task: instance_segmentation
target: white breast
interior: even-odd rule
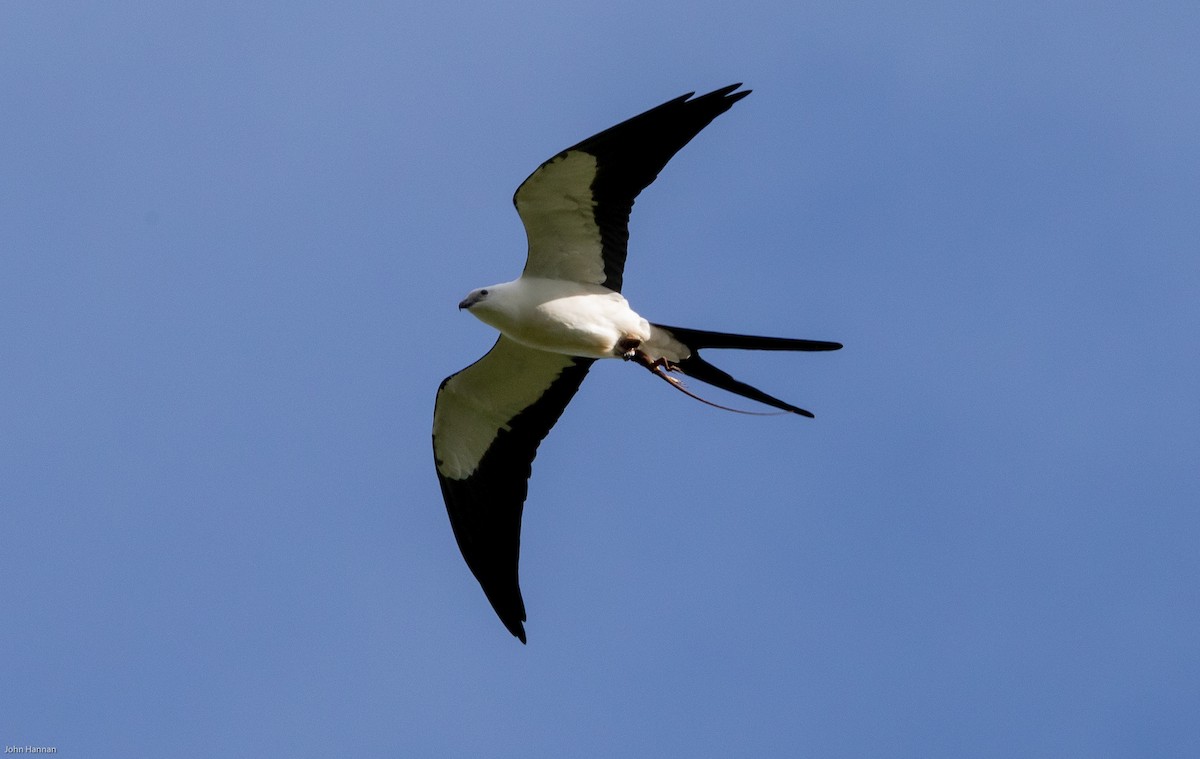
[[[616,355],[618,341],[624,338],[649,339],[652,333],[648,322],[632,310],[623,296],[602,286],[551,279],[522,277],[518,280],[489,288],[488,298],[470,309],[472,313],[510,338],[529,347],[562,354],[592,358],[610,358]]]

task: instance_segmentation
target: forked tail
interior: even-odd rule
[[[706,331],[654,324],[655,329],[662,330],[687,347],[688,355],[677,360],[669,360],[659,366],[665,371],[678,371],[683,374],[721,389],[784,411],[812,418],[812,413],[767,394],[760,390],[736,379],[701,358],[698,351],[706,348],[781,351],[831,351],[843,348],[842,343],[823,341],[743,335]],[[673,378],[651,365],[652,370],[682,390]]]

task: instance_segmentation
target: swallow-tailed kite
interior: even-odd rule
[[[436,398],[433,425],[433,454],[451,525],[462,555],[506,628],[524,643],[526,613],[518,582],[520,523],[536,449],[564,410],[595,360],[619,358],[639,364],[681,389],[676,372],[786,412],[809,417],[813,414],[736,380],[705,361],[698,352],[706,348],[805,351],[835,350],[843,346],[835,342],[737,335],[666,326],[650,322],[635,312],[620,293],[628,238],[628,218],[636,196],[653,181],[673,155],[717,117],[750,92],[735,84],[699,97],[690,92],[588,138],[544,162],[518,188],[513,199],[528,237],[527,263],[519,279],[471,291],[459,305],[501,333],[485,357],[441,382]]]

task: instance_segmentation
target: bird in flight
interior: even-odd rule
[[[785,351],[829,351],[843,347],[835,342],[741,335],[681,328],[649,322],[633,310],[621,293],[628,238],[628,218],[635,199],[656,177],[674,155],[713,120],[751,92],[734,84],[698,97],[689,92],[584,140],[542,163],[517,189],[513,200],[529,238],[526,266],[518,279],[471,291],[458,305],[501,333],[488,354],[440,383],[435,402],[432,439],[436,469],[453,531],[464,559],[506,628],[524,644],[526,613],[518,579],[521,518],[535,452],[578,389],[594,360],[620,358],[645,368],[689,395],[677,375],[689,377],[788,413],[809,417],[813,414],[732,378],[700,357],[700,350],[726,348]]]

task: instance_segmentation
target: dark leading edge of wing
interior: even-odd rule
[[[606,287],[618,292],[622,289],[624,268],[627,252],[629,215],[636,196],[654,180],[672,157],[712,121],[752,91],[733,92],[742,84],[730,85],[698,97],[691,93],[676,98],[592,136],[558,154],[542,166],[575,150],[595,156],[598,168],[589,188],[564,187],[563,195],[578,195],[582,190],[590,189],[594,204],[595,221],[600,230]],[[513,201],[516,205],[521,191],[519,187]]]

